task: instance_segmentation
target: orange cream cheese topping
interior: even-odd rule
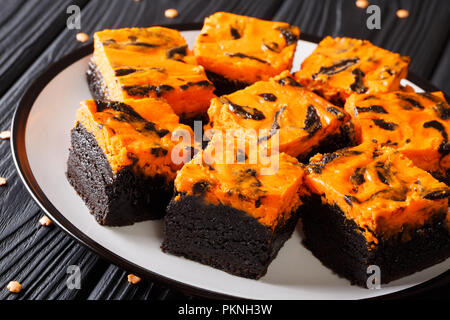
[[[191,147],[189,141],[176,140],[172,142],[172,133],[183,130],[193,136],[192,130],[188,126],[179,124],[178,117],[167,103],[151,98],[137,100],[130,100],[123,102],[109,102],[89,100],[81,102],[81,108],[77,110],[76,118],[78,123],[94,136],[99,146],[104,152],[114,174],[127,167],[132,167],[135,173],[151,176],[160,175],[166,177],[167,181],[173,181],[177,170],[181,168],[183,162],[172,161],[172,152],[175,146],[182,149]],[[181,149],[179,156],[183,156]]]
[[[220,75],[230,80],[235,80],[250,84],[260,80],[265,80],[291,68],[295,50],[300,33],[298,28],[283,22],[266,21],[255,18],[222,12],[218,12],[206,18],[202,29],[194,46],[194,53],[199,63],[204,66],[206,70]]]
[[[245,212],[256,219],[262,224],[274,229],[280,223],[286,221],[301,204],[300,196],[304,191],[303,183],[304,173],[303,165],[294,158],[284,153],[267,156],[262,153],[253,161],[247,146],[240,149],[238,145],[232,140],[224,139],[216,135],[204,150],[200,152],[178,172],[175,182],[175,188],[177,192],[197,197],[201,197],[205,202],[216,205],[225,205]],[[235,146],[234,150],[230,145]],[[179,194],[175,199],[179,198]]]
[[[301,84],[331,101],[342,104],[353,93],[381,93],[400,89],[400,80],[406,76],[409,62],[409,58],[378,47],[368,41],[349,38],[338,38],[326,37],[319,44],[312,54],[305,59],[295,77]]]
[[[366,143],[356,147],[342,150],[329,154],[318,154],[311,159],[305,182],[311,192],[321,196],[323,202],[339,208],[347,219],[354,221],[357,227],[372,245],[398,234],[405,242],[409,239],[408,231],[417,229],[437,219],[446,220],[450,190],[445,184],[438,181],[425,171],[415,166],[409,159],[393,148],[379,146],[373,143]]]
[[[96,32],[94,36],[94,55],[93,60],[102,76],[108,99],[114,101],[123,101],[127,99],[138,99],[146,97],[161,97],[165,99],[179,116],[190,117],[197,114],[206,112],[210,99],[214,96],[213,92],[214,88],[205,75],[203,67],[198,65],[194,56],[188,48],[185,40],[179,32],[172,29],[160,27],[152,27],[148,28],[128,28]]]
[[[243,130],[245,135],[249,129],[259,132],[265,129],[265,134],[259,134],[258,143],[270,143],[276,133],[280,152],[284,152],[294,157],[300,157],[305,156],[326,137],[338,133],[341,127],[350,117],[347,113],[314,93],[305,89],[291,77],[290,72],[286,71],[268,81],[260,81],[242,90],[212,100],[208,113],[211,127],[215,130]]]
[[[385,94],[370,94],[352,95],[347,101],[345,108],[352,116],[355,129],[355,135],[358,143],[374,140],[381,145],[388,145],[396,148],[403,154],[412,160],[416,166],[430,172],[435,176],[444,178],[450,168],[450,145],[449,141],[450,127],[450,108],[442,93],[411,93],[398,91]]]

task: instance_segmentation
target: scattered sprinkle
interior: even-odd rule
[[[132,284],[136,284],[140,282],[141,280],[141,278],[133,274],[129,274],[128,277],[128,282]]]
[[[0,186],[2,186],[6,185],[7,181],[7,179],[3,177],[0,177]]]
[[[11,135],[11,132],[9,130],[5,130],[5,131],[0,132],[0,139],[4,140],[9,139],[10,139]]]
[[[40,218],[39,222],[42,226],[46,226],[47,227],[51,225],[52,223],[52,221],[45,215]]]
[[[178,11],[175,9],[172,8],[170,9],[165,10],[165,17],[170,18],[174,18],[178,16]]]
[[[82,33],[77,33],[76,36],[77,41],[82,42],[86,42],[90,39],[89,38],[88,34],[81,32]]]
[[[370,3],[366,0],[357,0],[355,3],[358,8],[366,8],[369,4]]]
[[[7,288],[10,292],[14,293],[18,293],[22,290],[22,286],[19,282],[15,281],[11,281],[7,286]]]
[[[401,9],[397,10],[396,14],[398,18],[407,18],[409,15],[409,11],[405,9]]]

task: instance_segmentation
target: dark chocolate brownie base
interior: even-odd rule
[[[88,84],[91,94],[95,100],[108,100],[108,96],[106,91],[106,87],[104,83],[103,78],[99,70],[95,64],[94,62],[90,61],[88,65],[88,70],[86,71],[86,75]]]
[[[285,242],[291,235],[298,220],[298,213],[294,212],[288,221],[273,232],[271,229],[261,224],[254,218],[244,212],[228,206],[207,204],[202,199],[197,197],[180,194],[181,198],[177,201],[172,200],[168,207],[165,219],[165,236],[161,247],[164,252],[185,257],[239,276],[256,279],[262,277],[266,272],[269,265]]]
[[[71,136],[72,143],[68,160],[67,177],[70,183],[86,204],[99,224],[111,226],[122,226],[145,220],[162,218],[165,213],[165,208],[169,202],[172,194],[173,184],[168,184],[163,176],[145,177],[136,175],[131,168],[126,168],[114,175],[103,152],[92,135],[82,125],[78,124],[72,129]]]
[[[304,244],[323,264],[341,276],[350,280],[352,284],[367,288],[367,279],[371,276],[367,272],[368,265],[376,265],[380,267],[381,275],[381,283],[387,283],[419,271],[442,261],[450,256],[450,236],[443,217],[418,229],[410,231],[411,240],[405,242],[401,240],[402,234],[397,237],[392,237],[378,245],[376,249],[368,250],[366,240],[361,233],[357,231],[357,226],[354,221],[346,219],[345,215],[337,206],[323,205],[319,197],[314,196],[313,198],[304,199],[305,204],[302,210],[302,221],[304,236]]]
[[[205,69],[206,75],[208,78],[214,85],[216,89],[214,93],[218,96],[229,94],[242,89],[243,89],[251,84],[250,83],[234,80],[227,79],[227,78],[219,74],[206,70]]]

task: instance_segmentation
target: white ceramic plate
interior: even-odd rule
[[[96,223],[81,199],[69,184],[65,176],[66,164],[70,142],[70,131],[74,123],[75,111],[79,106],[79,101],[91,98],[85,75],[92,48],[85,47],[52,66],[30,87],[22,100],[14,119],[13,138],[13,153],[19,173],[33,197],[48,214],[65,230],[104,257],[132,272],[166,281],[173,285],[207,296],[225,295],[253,299],[358,299],[390,294],[415,286],[445,273],[450,267],[450,259],[423,271],[383,286],[378,290],[369,290],[350,285],[348,281],[338,277],[320,263],[301,243],[301,236],[298,228],[280,251],[277,257],[271,264],[266,275],[259,280],[251,280],[235,276],[195,262],[163,253],[160,249],[163,234],[162,221],[148,221],[126,227],[114,228],[101,226]],[[294,70],[298,70],[303,59],[311,53],[316,46],[314,42],[300,40],[294,62]],[[191,48],[198,31],[182,31]],[[417,90],[422,89],[410,81],[405,81]]]

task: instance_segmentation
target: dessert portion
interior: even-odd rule
[[[442,93],[410,93],[398,91],[385,94],[370,94],[352,95],[347,101],[345,108],[347,112],[351,114],[355,130],[356,143],[371,141],[397,148],[400,152],[413,161],[415,165],[429,172],[439,180],[450,185],[450,145],[448,138],[450,131],[450,108]]]
[[[312,54],[305,59],[295,77],[305,87],[319,94],[329,101],[343,107],[347,98],[354,93],[382,93],[396,90],[400,90],[400,80],[406,77],[409,62],[409,58],[378,47],[368,41],[349,38],[333,38],[328,36],[320,42]]]
[[[87,73],[88,82],[92,93],[95,99],[107,99],[113,101],[123,101],[127,99],[141,99],[147,97],[164,98],[182,120],[193,118],[200,118],[205,115],[210,99],[214,96],[212,83],[208,81],[203,68],[196,63],[196,59],[188,48],[185,40],[178,31],[172,29],[160,27],[152,27],[148,28],[126,28],[96,32],[94,36],[94,54]]]
[[[175,194],[168,207],[165,219],[165,233],[162,245],[163,251],[197,261],[239,276],[258,279],[266,273],[268,266],[293,231],[298,220],[301,201],[299,195],[304,192],[303,181],[304,172],[303,167],[296,159],[286,154],[259,155],[256,161],[252,161],[251,148],[245,147],[233,149],[235,141],[222,139],[215,135],[205,150],[199,153],[179,171],[175,180]],[[235,159],[235,163],[229,163],[230,159]]]
[[[209,78],[214,84],[220,93],[229,93],[261,80],[267,80],[285,70],[290,70],[300,32],[298,28],[287,23],[261,20],[256,18],[222,12],[218,12],[205,19],[203,27],[194,47],[194,53],[197,58],[198,63],[205,67],[206,72]]]
[[[450,177],[449,106],[442,93],[415,93],[412,87],[400,85],[400,80],[406,77],[409,58],[378,47],[365,40],[326,37],[303,63],[300,72],[289,74],[301,30],[287,23],[268,21],[219,11],[207,18],[191,52],[179,31],[162,27],[104,30],[94,34],[94,53],[87,72],[88,83],[95,100],[82,101],[71,135],[71,146],[67,166],[67,178],[100,225],[122,226],[149,219],[164,218],[164,237],[161,247],[164,252],[184,257],[242,277],[257,279],[265,275],[270,264],[293,232],[301,214],[305,245],[327,266],[353,283],[365,287],[371,274],[367,267],[376,266],[381,270],[381,283],[386,283],[436,264],[450,256],[450,213],[448,209]],[[191,129],[179,122],[190,123],[195,119],[210,120],[204,127],[209,143],[202,151]]]
[[[381,283],[386,283],[423,269],[441,261],[450,256],[450,216],[448,212],[448,200],[450,190],[445,184],[438,181],[425,171],[415,166],[412,161],[393,148],[380,146],[373,143],[366,143],[355,147],[328,154],[318,154],[311,159],[305,182],[312,195],[308,198],[303,200],[305,204],[302,210],[303,229],[305,236],[304,243],[324,264],[340,275],[365,288],[369,274],[367,268],[371,265],[379,266],[381,273]]]
[[[177,171],[187,159],[188,152],[183,151],[191,147],[189,141],[172,141],[172,134],[182,130],[192,136],[192,130],[187,126],[179,124],[178,117],[167,103],[151,98],[121,102],[110,102],[95,100],[83,101],[77,112],[75,125],[71,132],[71,145],[68,162],[67,176],[70,183],[85,202],[99,224],[111,226],[121,226],[144,220],[161,218],[172,195],[174,179]],[[173,161],[172,152],[176,146],[179,151],[177,161]]]
[[[211,127],[215,130],[241,131],[240,135],[252,134],[256,131],[258,135],[258,144],[265,143],[271,143],[274,135],[278,134],[279,151],[284,152],[303,161],[316,151],[331,152],[348,145],[350,141],[348,130],[344,130],[344,124],[351,118],[348,114],[311,91],[304,89],[291,75],[287,70],[267,81],[260,81],[239,91],[213,99],[207,113],[211,122],[206,128]]]

